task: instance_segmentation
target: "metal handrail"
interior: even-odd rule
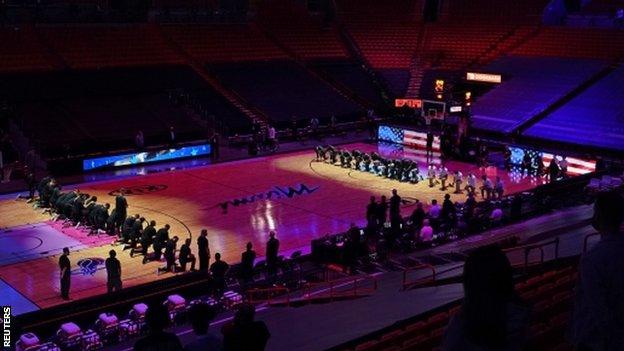
[[[402,286],[404,290],[415,285],[433,282],[436,280],[436,270],[434,266],[427,264],[419,264],[419,265],[412,267],[404,269],[403,274],[403,279]],[[430,269],[432,273],[430,277],[421,278],[413,281],[408,281],[408,273],[415,271],[423,269]]]
[[[251,303],[264,302],[271,304],[274,300],[275,295],[285,294],[287,296],[285,301],[287,306],[291,305],[290,304],[290,290],[285,287],[273,287],[269,288],[257,288],[251,289],[246,292],[247,298],[247,302]],[[260,294],[264,294],[264,298],[255,299],[255,297]]]
[[[311,283],[306,285],[303,290],[304,294],[303,295],[304,299],[309,303],[311,302],[313,297],[320,298],[327,298],[331,301],[334,301],[334,298],[341,296],[351,296],[356,297],[360,294],[365,293],[372,293],[378,289],[378,281],[376,277],[369,275],[352,277],[341,279],[317,283]],[[373,284],[372,288],[366,288],[358,287],[358,283],[364,281],[372,281]],[[337,287],[345,286],[350,285],[351,287],[341,292],[336,292]],[[325,286],[327,287],[315,292],[311,290],[317,288]],[[329,291],[326,295],[322,294],[323,291]]]
[[[524,265],[525,271],[529,266],[529,254],[534,250],[540,250],[540,256],[539,265],[543,264],[545,261],[544,247],[554,244],[555,248],[555,255],[554,259],[557,260],[559,255],[559,247],[560,239],[561,238],[557,237],[550,241],[542,243],[533,244],[525,245],[504,249],[503,252],[507,253],[515,251],[524,250]]]

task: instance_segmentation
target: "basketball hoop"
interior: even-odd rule
[[[425,118],[426,125],[429,126],[431,125],[432,117],[431,115],[425,115],[424,119]]]

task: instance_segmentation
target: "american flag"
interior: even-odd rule
[[[592,160],[586,160],[578,158],[572,157],[566,157],[568,164],[567,173],[571,175],[580,175],[590,173],[595,171],[596,165],[596,161]],[[554,155],[549,153],[542,153],[542,161],[545,167],[548,167]],[[561,161],[561,157],[559,155],[556,160]]]
[[[380,147],[380,152],[384,157],[401,158],[411,159],[420,163],[427,163],[426,152],[426,133],[413,131],[391,126],[380,126],[378,133],[379,140],[392,142],[404,146],[400,148],[387,147],[387,146]],[[440,164],[440,141],[438,136],[434,136],[432,148],[433,154],[433,163]]]
[[[403,143],[405,146],[423,149],[426,149],[427,135],[426,133],[407,130],[403,130]],[[433,152],[440,152],[440,141],[439,136],[434,136],[432,147]]]

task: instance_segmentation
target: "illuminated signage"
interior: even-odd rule
[[[466,77],[466,79],[470,81],[474,81],[492,83],[501,83],[502,81],[502,76],[497,74],[478,73],[472,72],[467,72]]]
[[[211,150],[209,143],[200,145],[186,146],[162,150],[140,152],[117,155],[106,156],[87,159],[83,159],[83,171],[107,167],[116,167],[141,164],[169,160],[173,160],[183,158],[209,155]]]
[[[451,113],[455,113],[462,112],[462,106],[452,106],[451,105],[450,110]]]
[[[395,99],[395,107],[400,107],[407,106],[411,108],[422,108],[422,100],[418,99]]]

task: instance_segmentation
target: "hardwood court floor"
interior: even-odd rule
[[[396,188],[401,196],[409,200],[417,199],[428,202],[432,199],[442,200],[444,193],[437,188],[431,188],[424,182],[414,185],[381,178],[373,175],[313,161],[315,153],[311,150],[185,170],[177,170],[102,182],[79,185],[81,191],[97,196],[100,202],[113,202],[112,192],[124,188],[132,190],[132,194],[127,196],[129,204],[129,214],[138,213],[150,220],[156,220],[159,227],[168,222],[172,228],[170,233],[183,239],[193,236],[192,250],[196,251],[195,239],[202,228],[208,228],[211,253],[221,252],[226,262],[235,263],[240,260],[240,254],[248,241],[252,242],[259,256],[264,256],[265,243],[270,230],[275,230],[281,242],[281,251],[288,255],[295,250],[309,250],[310,241],[321,236],[346,230],[352,221],[364,225],[364,212],[370,196],[390,195],[391,189]],[[58,255],[0,267],[0,277],[22,294],[42,308],[63,303],[59,296]],[[140,257],[130,258],[127,252],[121,254],[118,248],[118,256],[122,263],[124,285],[132,286],[163,278],[171,274],[157,276],[155,272],[160,263],[154,262],[142,266]],[[43,221],[46,217],[21,202],[6,200],[0,202],[0,228]],[[76,275],[72,277],[71,297],[77,299],[105,293],[105,272],[100,270],[92,276]],[[107,258],[111,245],[83,249],[70,256],[74,265],[79,259],[94,257]],[[527,179],[516,182],[503,171],[497,170],[507,184],[508,192],[522,191],[536,186]],[[450,161],[447,165],[450,170],[478,171],[474,165]],[[371,151],[378,149],[376,145],[352,144],[343,147]],[[230,202],[226,213],[220,203],[244,198],[248,201],[235,206]],[[302,184],[306,187],[300,194],[289,192],[289,187],[299,191]],[[408,203],[402,211],[405,216],[413,210]],[[452,194],[453,201],[463,201],[465,196]]]

